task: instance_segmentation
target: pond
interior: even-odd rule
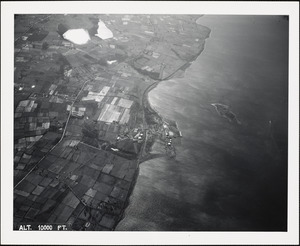
[[[89,33],[84,29],[71,29],[67,31],[63,34],[63,36],[65,39],[70,41],[74,43],[79,45],[86,44],[90,39]]]

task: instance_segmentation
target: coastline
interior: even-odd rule
[[[192,59],[184,64],[171,74],[164,79],[158,80],[153,83],[146,88],[143,94],[142,101],[142,105],[145,119],[145,110],[147,110],[158,117],[162,123],[171,120],[166,117],[161,115],[151,104],[149,98],[149,93],[154,89],[160,84],[167,81],[177,76],[175,75],[179,70],[183,71],[183,78],[184,78],[186,70],[193,64],[196,59],[200,56],[204,49],[206,40],[210,37],[211,29],[205,26],[201,25],[208,29],[209,31],[207,35],[204,40],[202,47],[196,55],[192,57]],[[140,173],[139,174],[140,169],[139,167],[145,160],[140,161],[138,158],[137,163],[137,168],[134,176],[135,176],[130,187],[123,210],[123,211],[120,217],[120,220],[115,223],[114,231],[118,225],[126,216],[125,212],[127,208],[130,203],[130,198],[135,187]],[[160,144],[157,136],[151,144],[150,149],[146,153],[144,157],[142,152],[142,158],[150,155],[153,147],[154,143]],[[200,25],[197,23],[200,18],[205,15],[202,15],[195,21],[196,25]],[[144,150],[147,144],[147,141],[144,141],[143,146]],[[180,132],[177,127],[177,123],[175,121],[177,130]],[[146,158],[147,161],[153,158]]]
[[[189,61],[187,62],[179,68],[174,72],[165,78],[156,82],[155,82],[148,87],[144,92],[144,93],[142,100],[143,101],[145,100],[147,109],[155,113],[163,119],[164,119],[164,117],[160,115],[158,111],[154,108],[152,107],[150,102],[149,99],[149,93],[159,85],[160,83],[168,81],[173,78],[175,78],[173,76],[180,70],[184,71],[183,78],[186,71],[201,54],[203,51],[205,47],[205,45],[206,39],[208,39],[210,37],[211,29],[207,27],[197,23],[199,19],[205,15],[201,15],[195,22],[196,24],[204,27],[209,29],[209,31],[206,38],[204,39],[204,42],[202,47],[198,53]],[[145,95],[147,97],[145,98],[144,97]]]

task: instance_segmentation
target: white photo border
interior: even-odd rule
[[[22,2],[1,2],[1,9],[1,244],[56,244],[111,245],[122,244],[127,245],[142,244],[147,245],[166,244],[188,245],[232,244],[299,244],[299,2],[227,2],[165,1],[150,2],[136,1],[107,1],[99,2],[77,1],[72,2],[66,1],[41,1],[35,2],[26,1]],[[236,15],[289,15],[289,131],[288,152],[289,156],[288,181],[288,232],[282,232],[116,232],[76,232],[72,231],[64,232],[39,232],[35,231],[27,232],[13,231],[13,165],[13,84],[14,14],[43,14],[48,13],[55,14],[76,13],[81,14],[96,13],[120,14],[124,13],[147,14],[193,14]]]

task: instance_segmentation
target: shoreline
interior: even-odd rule
[[[207,37],[205,37],[203,46],[200,50],[191,60],[187,62],[171,74],[165,78],[161,80],[159,80],[150,85],[144,92],[144,96],[143,95],[142,101],[146,100],[147,105],[149,110],[152,111],[162,118],[165,118],[159,114],[151,105],[150,101],[149,100],[149,92],[157,87],[160,83],[168,81],[173,78],[175,78],[176,77],[171,77],[175,74],[180,70],[184,71],[183,76],[184,74],[183,78],[185,77],[185,73],[186,71],[194,62],[201,54],[204,50],[205,49],[205,45],[206,39],[208,39],[210,37],[211,29],[207,27],[197,23],[204,15],[202,15],[195,21],[196,25],[199,25],[209,29],[209,31],[207,35]],[[145,99],[144,97],[145,95],[146,97]],[[182,69],[183,67],[184,69],[184,70]]]
[[[210,30],[207,37],[206,36],[205,41],[201,50],[189,61],[179,68],[173,73],[164,79],[163,80],[159,80],[150,85],[145,91],[142,99],[142,103],[145,100],[147,109],[158,115],[161,119],[168,119],[165,117],[160,115],[158,111],[151,105],[149,98],[149,93],[154,89],[160,84],[163,82],[169,81],[171,79],[176,77],[171,77],[175,74],[180,70],[181,70],[184,72],[184,76],[187,70],[201,54],[204,51],[206,39],[207,39],[210,37],[211,29],[208,30]],[[145,95],[147,97],[145,98],[144,97]],[[184,68],[184,70],[181,69]],[[200,18],[203,16],[199,17]]]
[[[206,39],[210,38],[211,29],[205,26],[201,25],[201,26],[202,26],[209,29],[209,31],[206,37],[205,37],[203,45],[199,52],[189,61],[187,62],[176,70],[171,74],[165,78],[160,80],[158,80],[153,83],[146,88],[143,94],[141,102],[142,102],[142,106],[145,119],[145,110],[147,110],[154,114],[158,116],[161,122],[164,122],[169,120],[171,120],[166,117],[162,116],[151,104],[149,98],[149,93],[159,85],[160,83],[168,81],[177,76],[173,76],[181,69],[184,73],[183,79],[186,71],[201,54],[204,51]],[[116,222],[114,229],[115,230],[121,221],[125,219],[126,215],[125,216],[125,212],[128,207],[130,203],[130,198],[135,187],[139,176],[139,172],[140,168],[139,167],[144,161],[141,162],[139,158],[137,161],[137,167],[136,172],[134,176],[135,176],[130,187],[130,190],[127,197],[126,202],[124,206],[123,211],[120,217],[120,220]],[[157,137],[156,136],[150,148],[147,152],[145,156],[149,156],[153,146],[153,144],[157,141]],[[204,15],[202,15],[195,21],[196,25],[200,25],[196,22]],[[143,145],[143,149],[147,145],[147,141],[145,141]],[[152,159],[148,159],[146,158],[146,162]],[[176,127],[179,132],[177,125],[176,123]]]
[[[206,39],[210,38],[211,30],[210,28],[197,23],[204,15],[200,15],[200,17],[195,21],[196,25],[199,25],[209,29],[209,31],[207,35],[207,37],[205,37],[203,46],[201,50],[189,61],[179,68],[174,72],[172,74],[161,80],[159,80],[151,85],[145,90],[146,100],[149,106],[149,110],[151,110],[158,114],[159,116],[163,118],[164,117],[160,116],[158,112],[152,107],[150,102],[149,99],[149,92],[157,87],[161,82],[165,82],[173,78],[171,77],[178,72],[180,70],[184,71],[183,76],[184,74],[183,78],[185,77],[185,73],[186,71],[194,62],[201,54],[204,51],[205,47]],[[152,89],[151,87],[155,84],[156,84]],[[184,68],[184,70],[181,69]],[[141,99],[144,100],[144,98]]]

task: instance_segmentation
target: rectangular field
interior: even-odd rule
[[[127,99],[121,98],[118,104],[118,106],[123,107],[128,109],[132,106],[133,102],[133,101]]]
[[[109,104],[105,104],[98,119],[98,121],[102,121],[112,123],[110,122],[117,121],[118,121],[119,118],[122,112],[121,113],[122,108],[118,107],[119,106]]]
[[[124,112],[120,121],[120,124],[124,124],[128,122],[130,117],[130,113],[129,115],[130,110],[126,108]]]

